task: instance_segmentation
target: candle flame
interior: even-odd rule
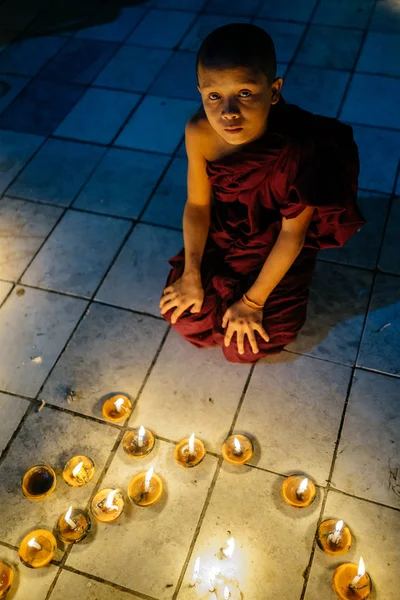
[[[65,515],[65,521],[67,521],[68,522],[71,518],[72,508],[72,504],[67,511]]]
[[[114,504],[113,504],[116,493],[117,495],[117,490],[111,490],[108,495],[105,502],[105,507],[109,510],[118,510],[118,506]]]
[[[335,534],[340,534],[341,530],[342,531],[344,523],[343,520],[339,520],[336,525],[335,532]]]
[[[234,437],[234,450],[236,453],[240,453],[241,451],[241,447],[239,439],[236,437]]]
[[[196,434],[192,433],[189,439],[188,446],[190,455],[194,455],[195,453],[195,435]]]
[[[224,591],[224,600],[229,600],[230,596],[231,596],[228,586],[225,586]]]
[[[306,490],[308,486],[308,478],[304,478],[301,482],[297,491],[298,496],[299,495],[303,494]]]
[[[233,537],[232,537],[228,539],[226,543],[227,548],[223,550],[223,554],[224,554],[226,558],[232,558],[235,548],[235,541]]]
[[[358,569],[358,577],[360,578],[364,576],[365,572],[365,565],[362,557],[360,557],[360,559]]]
[[[32,548],[34,548],[38,550],[41,550],[41,546],[38,542],[37,543],[35,538],[33,538],[28,541],[28,546]]]
[[[145,492],[148,492],[150,488],[150,486],[151,480],[154,474],[154,469],[152,466],[147,472],[145,478],[145,482],[144,486]]]
[[[146,431],[143,425],[141,425],[138,432],[138,439],[139,441],[143,441],[145,434]]]
[[[194,566],[193,573],[192,577],[191,584],[192,587],[196,585],[199,581],[200,567],[200,557],[197,557]]]
[[[72,471],[72,473],[73,477],[77,477],[79,474],[83,466],[83,461],[80,461],[75,467]]]
[[[118,398],[114,403],[115,406],[118,413],[122,412],[121,411],[121,409],[124,404],[124,398]]]

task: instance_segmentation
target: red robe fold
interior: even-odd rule
[[[186,311],[173,327],[196,347],[220,345],[227,359],[233,362],[253,363],[268,354],[280,352],[286,345],[294,340],[305,321],[310,286],[318,250],[326,248],[342,246],[365,222],[356,204],[359,163],[357,147],[353,139],[352,128],[334,119],[312,114],[294,105],[287,104],[282,100],[271,108],[266,134],[234,153],[207,164],[207,172],[212,188],[211,226],[202,262],[201,271],[205,297],[201,312],[196,314]],[[307,233],[304,247],[289,270],[267,299],[264,309],[263,324],[270,337],[269,344],[256,334],[260,352],[254,355],[246,336],[244,355],[238,354],[235,335],[228,349],[223,345],[224,333],[221,324],[224,311],[248,290],[257,277],[281,230],[282,216],[288,219],[298,216],[306,206],[315,206],[315,213]],[[170,260],[172,268],[166,284],[171,285],[182,275],[184,267],[184,250]],[[170,321],[173,309],[164,316]]]

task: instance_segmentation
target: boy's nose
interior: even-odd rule
[[[239,109],[237,103],[233,100],[228,100],[223,107],[222,112],[222,117],[226,119],[229,119],[233,117],[239,117],[240,114]]]

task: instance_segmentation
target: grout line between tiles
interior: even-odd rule
[[[328,493],[335,493],[340,494],[344,496],[358,500],[387,509],[394,510],[392,511],[400,512],[400,506],[398,507],[386,504],[382,502],[363,497],[353,494],[347,492],[343,490],[338,489],[333,487],[331,483],[328,487]]]
[[[10,438],[2,453],[0,455],[0,466],[8,455],[15,441],[18,436],[20,431],[32,412],[33,412],[34,406],[31,402],[27,407],[25,412],[16,428]]]

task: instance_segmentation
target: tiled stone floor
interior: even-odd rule
[[[97,2],[93,0],[1,0],[0,9],[0,379],[0,559],[13,564],[16,575],[10,600],[129,600],[193,600],[197,594],[188,585],[196,556],[212,556],[232,533],[237,542],[236,569],[246,600],[334,600],[330,577],[337,564],[363,556],[374,584],[373,599],[397,600],[400,533],[400,111],[400,0],[165,0]],[[255,22],[270,32],[275,40],[286,99],[316,112],[341,118],[353,125],[361,159],[359,203],[369,222],[343,249],[321,252],[313,281],[308,320],[297,341],[279,356],[252,367],[225,363],[219,350],[197,351],[183,342],[158,315],[158,300],[168,269],[167,259],[181,247],[181,218],[186,192],[186,158],[183,140],[184,124],[200,103],[194,73],[195,52],[204,36],[217,25],[234,21]],[[95,525],[87,541],[70,549],[60,544],[52,565],[37,571],[23,566],[16,553],[22,535],[37,527],[53,528],[58,517],[71,503],[84,509],[99,487],[118,486],[124,493],[132,474],[153,464],[166,483],[164,500],[152,510],[128,507],[116,525]],[[323,555],[314,542],[317,525],[325,517],[343,518],[353,530],[355,541],[348,557],[338,560]],[[279,490],[284,474],[305,472],[319,484],[317,501],[303,513],[282,505]],[[52,464],[59,478],[54,494],[42,503],[29,502],[20,493],[21,474],[36,461]],[[236,470],[221,461],[220,444],[233,429],[253,435],[256,452],[249,466]],[[120,445],[124,432],[144,422],[157,436],[155,451],[140,464],[127,460]],[[97,471],[92,483],[78,491],[67,487],[60,476],[64,462],[77,452],[92,456]],[[193,431],[205,441],[209,454],[196,470],[182,470],[173,460],[174,443]],[[101,416],[102,399],[111,393],[126,393],[135,401],[132,416],[124,425],[110,425]],[[66,400],[71,388],[76,392],[73,402]]]

